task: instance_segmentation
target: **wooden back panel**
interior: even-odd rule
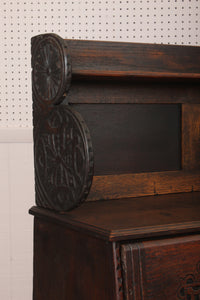
[[[36,202],[41,206],[61,210],[70,209],[78,205],[86,198],[90,200],[109,199],[181,192],[200,191],[200,142],[199,138],[200,118],[200,47],[140,44],[87,41],[64,40],[53,34],[36,36],[32,39],[33,101],[36,183]],[[76,117],[73,126],[65,117],[69,109]]]
[[[181,108],[178,104],[173,105],[167,104],[162,105],[158,104],[114,104],[74,104],[74,109],[80,113],[86,122],[90,132],[94,151],[94,175],[107,175],[148,172],[172,170],[178,170],[181,166],[181,147],[180,143],[181,123]]]

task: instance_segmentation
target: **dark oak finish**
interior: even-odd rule
[[[192,172],[188,171],[184,171],[155,172],[150,173],[146,173],[124,174],[116,175],[94,176],[92,185],[91,190],[87,199],[89,201],[107,199],[116,199],[128,197],[135,197],[142,196],[163,194],[174,193],[189,192],[194,191],[200,191],[200,171],[194,171]]]
[[[155,300],[159,299],[166,300],[182,300],[180,299],[194,300],[199,299],[200,295],[200,235],[192,235],[194,236],[181,237],[137,243],[125,245],[122,245],[122,261],[124,276],[124,287],[125,299],[130,300],[138,299],[139,300]]]
[[[35,215],[34,250],[34,300],[51,299],[73,299],[163,299],[183,299],[176,296],[183,293],[180,289],[184,288],[188,290],[198,285],[199,280],[196,274],[196,266],[200,259],[200,236],[193,233],[200,233],[200,193],[187,193],[110,201],[88,202],[73,211],[59,214],[46,209],[33,207],[30,212]],[[189,234],[188,237],[177,237],[177,234]],[[194,277],[192,283],[189,276],[192,272]],[[160,240],[151,240],[156,237]],[[170,236],[174,238],[166,238]]]
[[[86,232],[91,235],[111,241],[117,241],[127,239],[147,238],[148,237],[178,234],[186,232],[196,232],[200,231],[200,192],[194,192],[190,193],[183,193],[157,196],[153,196],[115,200],[92,202],[87,202],[78,208],[69,212],[57,214],[54,212],[36,207],[33,207],[30,211],[31,214],[38,216],[63,225],[64,226],[71,227],[77,230]]]
[[[74,110],[78,111],[82,116],[86,122],[91,135],[94,152],[94,175],[124,174],[129,173],[176,170],[181,168],[181,146],[180,142],[181,130],[181,116],[180,105],[164,105],[154,104],[150,105],[130,104],[100,104],[82,104],[73,106]]]
[[[68,106],[58,106],[49,112],[44,118],[40,120],[37,130],[35,130],[34,135],[35,143],[34,147],[35,165],[36,198],[36,202],[39,206],[60,211],[63,210],[68,210],[79,205],[84,201],[88,194],[92,183],[94,159],[93,152],[92,143],[88,128],[85,123],[80,114],[76,112]]]
[[[200,161],[199,157],[200,149],[200,138],[199,140],[200,134],[200,105],[198,104],[189,104],[186,104],[182,105],[182,143],[183,153],[182,157],[183,161],[182,162],[182,166],[184,170],[199,170],[200,168]]]
[[[34,291],[33,300],[64,300],[68,299],[72,300],[79,299],[84,300],[93,299],[100,300],[104,299],[107,300],[114,299],[121,300],[120,291],[115,289],[115,282],[116,256],[114,249],[115,245],[93,237],[89,237],[81,232],[70,230],[62,226],[36,218],[35,221],[35,238],[34,242],[35,246],[34,267]]]
[[[66,40],[54,34],[44,34],[32,38],[32,76],[33,98],[34,151],[35,173],[36,205],[30,209],[30,214],[34,215],[34,259],[33,300],[172,300],[200,300],[200,51],[200,47]]]
[[[200,79],[200,66],[199,47],[176,46],[170,45],[140,44],[92,41],[65,40],[65,43],[69,48],[73,69],[72,74],[78,76],[98,76],[133,77],[159,78],[159,77],[176,79],[185,78]]]
[[[200,163],[198,138],[200,119],[199,109],[200,97],[199,79],[200,71],[198,63],[199,55],[199,47],[192,47],[157,45],[78,41],[64,40],[55,35],[47,34],[32,38],[33,109],[35,150],[36,200],[37,204],[41,206],[59,210],[67,210],[77,206],[85,200],[90,189],[88,200],[96,200],[181,192],[200,191],[199,185],[200,177],[198,173]],[[65,133],[69,129],[59,129],[59,135],[54,133],[52,129],[54,125],[45,125],[44,120],[48,123],[49,115],[58,123],[74,129],[73,121],[67,122],[64,116],[69,108],[73,106],[76,116],[79,111],[82,117],[80,122],[82,127],[79,136],[82,142],[74,138],[68,138]],[[67,145],[72,140],[76,140],[79,155],[71,155]],[[94,152],[94,175],[92,187],[93,167],[93,150]],[[44,161],[49,167],[43,171]],[[91,143],[87,126],[93,139]],[[53,174],[47,171],[54,169]],[[83,164],[85,156],[87,163]]]
[[[159,82],[155,79],[150,81],[151,82],[145,80],[140,82],[132,80],[113,80],[113,78],[107,80],[96,80],[95,81],[93,77],[91,81],[82,79],[77,81],[75,79],[67,95],[67,102],[76,104],[85,103],[89,104],[92,103],[109,103],[113,104],[117,103],[121,104],[128,103],[132,104],[136,103],[145,104],[151,104],[155,103],[162,104],[168,104],[175,103],[182,104],[187,103],[200,104],[200,97],[199,99],[200,92],[200,87],[199,83],[193,82],[185,84],[181,82],[174,83],[173,81]]]
[[[63,101],[63,96],[67,91],[70,85],[71,77],[71,67],[70,58],[68,54],[67,47],[64,42],[61,38],[53,34],[50,35],[38,36],[38,38],[32,40],[32,73],[33,93],[35,96],[35,102],[38,102],[38,105],[44,106],[45,105],[58,104]]]

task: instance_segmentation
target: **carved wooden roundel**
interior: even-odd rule
[[[56,107],[46,116],[44,120],[41,120],[35,138],[35,171],[36,193],[36,205],[60,211],[65,211],[74,208],[82,203],[86,199],[92,182],[93,172],[93,154],[92,145],[88,129],[84,121],[78,113],[73,110],[68,106],[61,105]]]
[[[35,96],[36,100],[48,104],[57,104],[62,102],[64,93],[66,92],[69,87],[71,79],[71,66],[69,62],[69,58],[66,47],[63,40],[58,36],[54,34],[44,34],[46,35],[41,35],[37,38],[35,38],[32,49],[32,82],[33,92]]]

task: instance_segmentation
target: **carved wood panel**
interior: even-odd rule
[[[178,290],[178,299],[183,300],[199,300],[200,298],[200,260],[196,266],[196,270],[193,270],[191,274],[187,274],[183,279],[182,277],[180,287]]]
[[[88,130],[83,120],[80,115],[67,106],[63,106],[56,107],[43,119],[40,122],[37,133],[35,136],[35,170],[36,192],[36,203],[40,206],[58,210],[68,210],[79,205],[86,197],[89,191],[92,182],[93,166],[93,155],[92,146]]]
[[[166,300],[200,300],[200,235],[192,235],[190,236],[180,237],[142,242],[138,243],[128,244],[123,245],[121,253],[123,270],[124,288],[125,299],[130,300],[155,300],[159,299]]]
[[[75,111],[66,103],[67,91],[69,90],[71,78],[71,69],[70,58],[66,46],[61,38],[53,34],[46,34],[32,38],[32,78],[33,100],[34,147],[35,175],[36,204],[39,206],[56,210],[58,211],[69,210],[79,205],[86,199],[92,182],[93,172],[93,150],[89,131],[81,115]]]
[[[54,34],[45,34],[32,38],[32,86],[36,101],[39,101],[42,106],[46,105],[55,104],[62,102],[65,92],[69,89],[71,80],[71,67],[70,58],[68,54],[67,48],[63,40],[58,36]]]

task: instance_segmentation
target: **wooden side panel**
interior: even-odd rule
[[[186,104],[182,105],[182,168],[186,170],[199,170],[200,168],[200,105],[198,104]]]
[[[147,241],[145,242],[122,246],[122,260],[123,264],[126,293],[125,299],[130,300],[156,300],[160,299],[165,300],[200,300],[200,235],[195,235],[193,236],[174,238],[163,240]],[[139,292],[139,286],[141,289]]]
[[[94,176],[92,185],[90,193],[87,200],[114,199],[144,196],[161,194],[176,193],[196,191],[200,191],[200,172],[169,171],[167,172],[139,173],[135,174],[110,175],[104,176]]]
[[[63,226],[58,225],[35,218],[34,245],[34,283],[33,300],[75,300],[79,299],[84,300],[92,299],[99,300],[108,300],[112,299],[121,300],[120,297],[116,298],[116,292],[114,276],[115,272],[113,258],[112,244],[95,238],[90,237],[81,232],[78,233],[75,231],[67,229]]]

